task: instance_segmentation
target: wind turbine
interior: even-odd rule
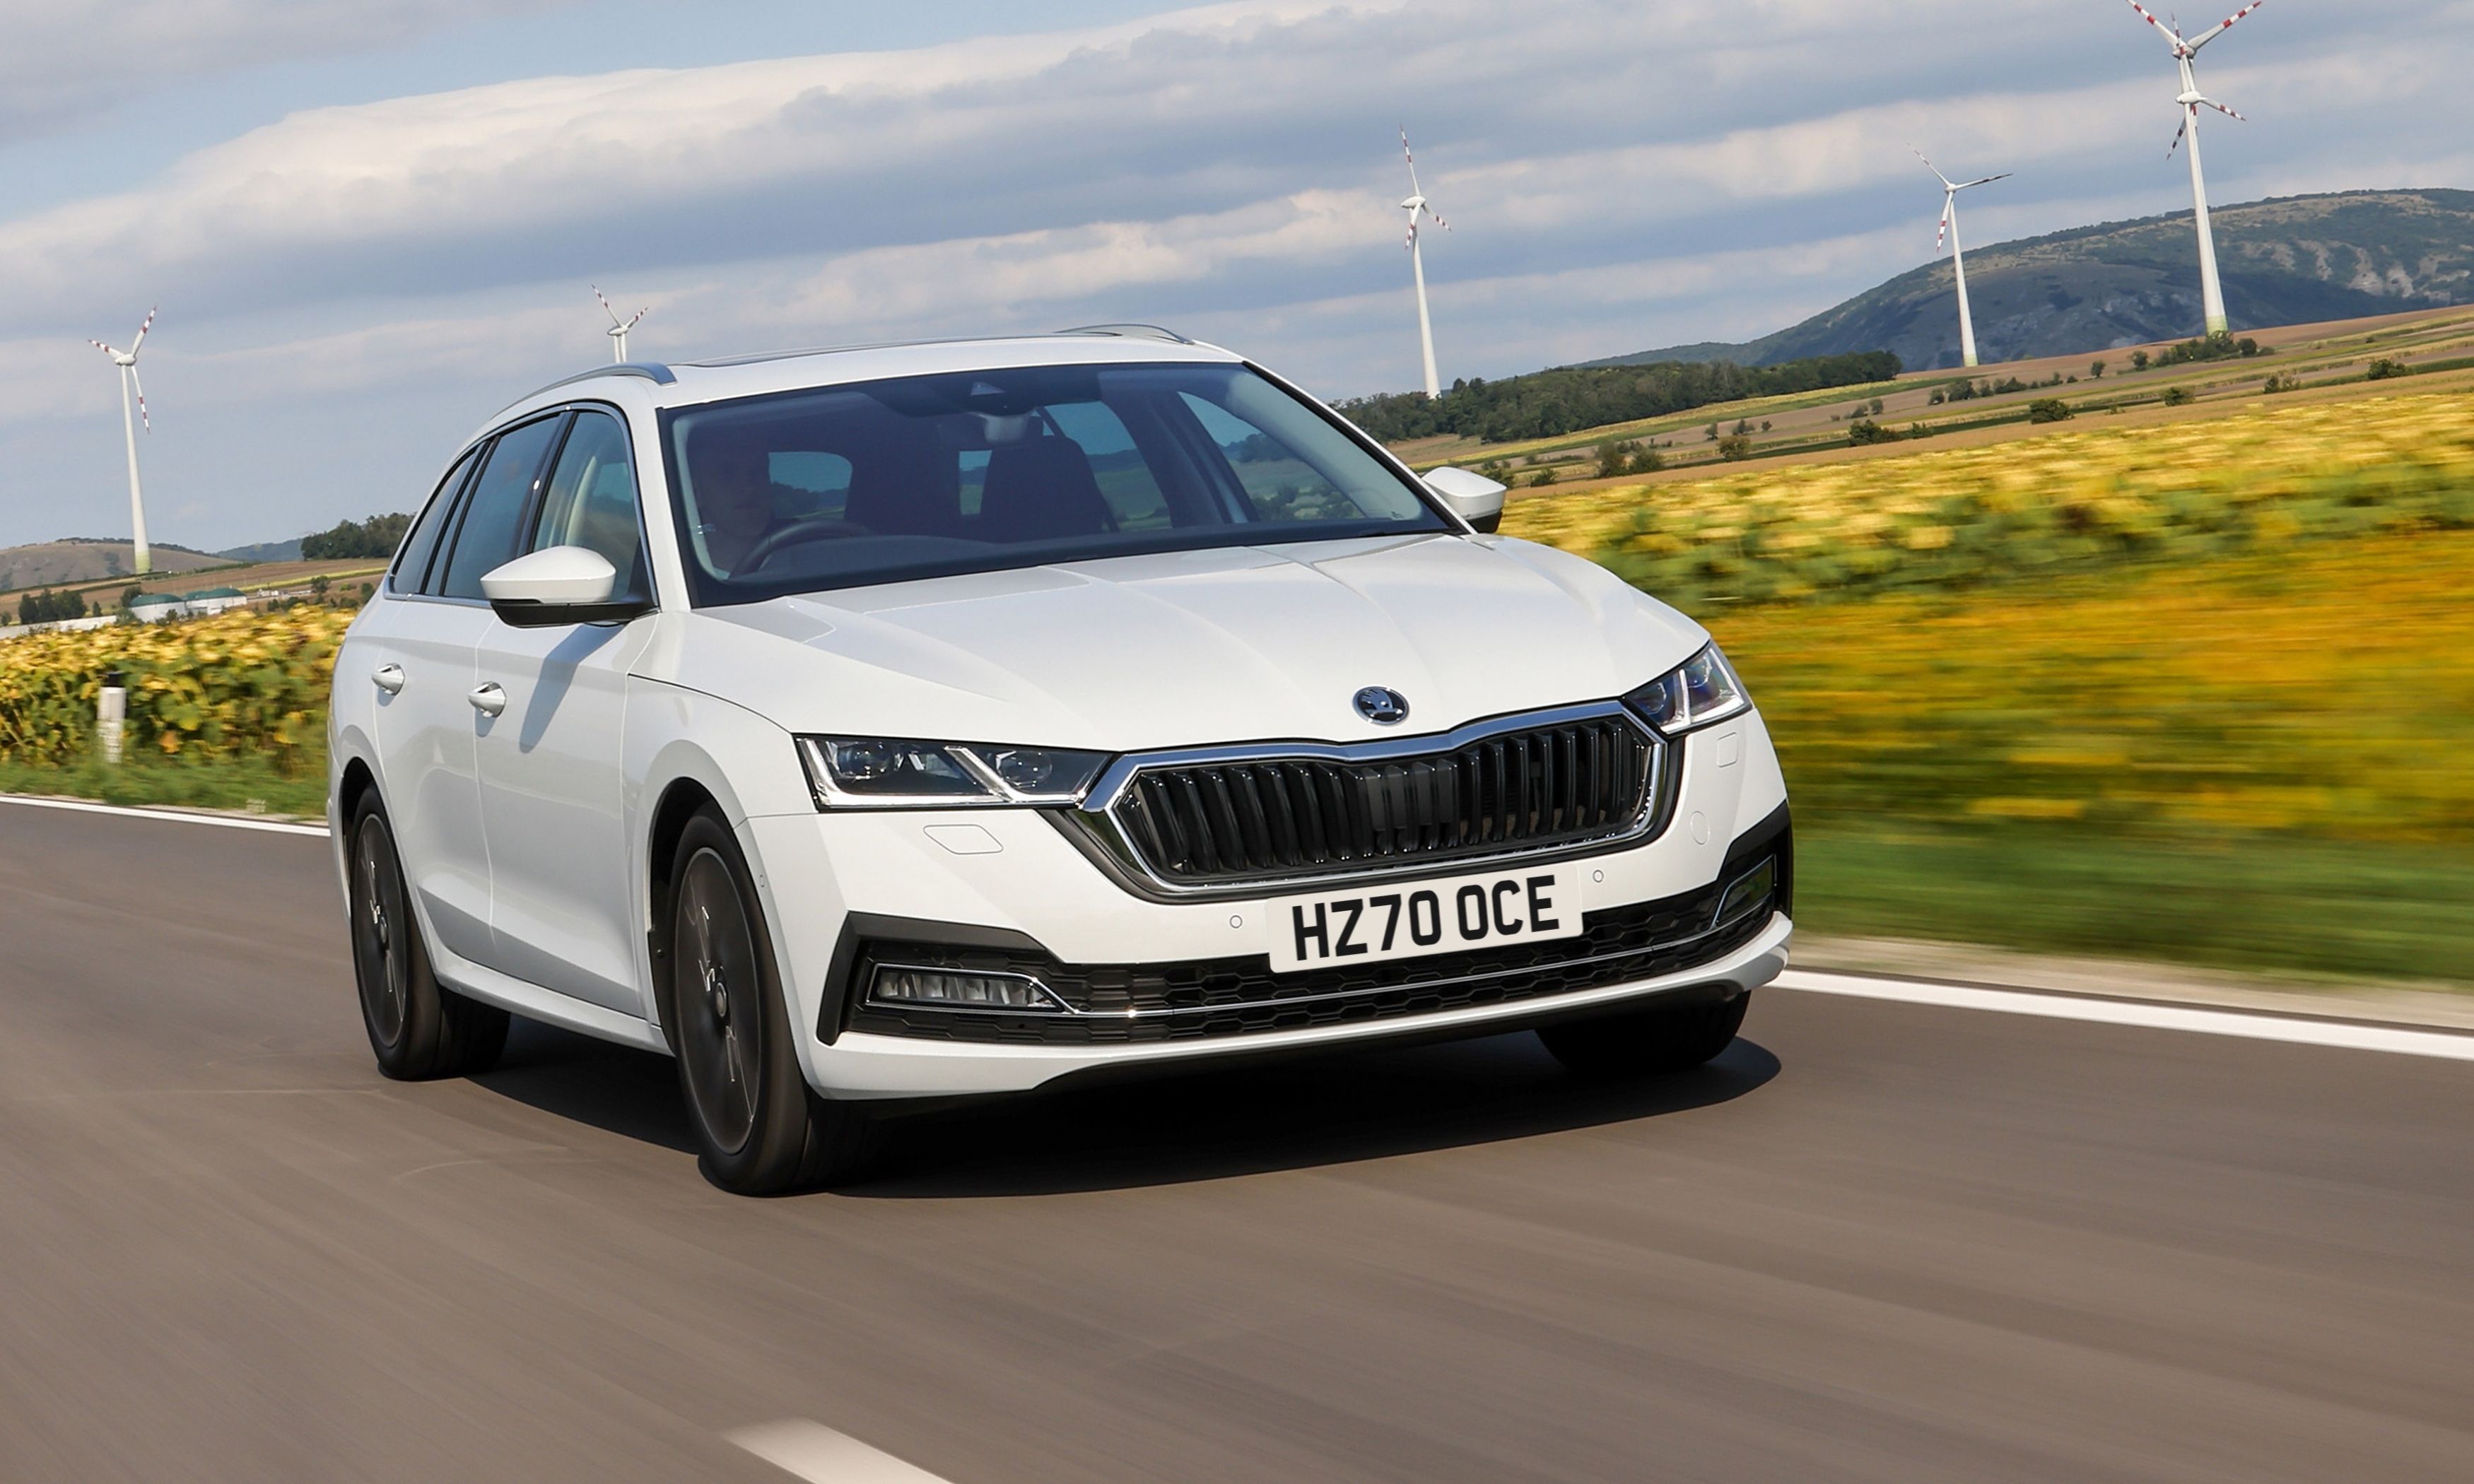
[[[2212,108],[2239,121],[2248,121],[2237,111],[2199,91],[2194,64],[2201,48],[2260,8],[2267,0],[2257,0],[2196,37],[2185,37],[2176,24],[2163,22],[2136,0],[2128,0],[2134,10],[2166,37],[2177,62],[2181,90],[2176,100],[2185,116],[2168,158],[2187,136],[2202,278],[2203,307],[2209,335],[2229,333],[2204,180],[2197,127],[2200,108]]]
[[[1911,150],[1945,185],[1945,201],[1936,246],[1937,254],[1945,237],[1952,251],[1956,281],[1964,366],[1971,369],[1978,367],[1979,361],[1965,275],[1963,255],[1956,226],[1956,200],[1959,192],[2009,178],[2007,173],[1960,183],[1951,181],[1922,153],[1911,146]]]
[[[633,317],[622,320],[615,308],[595,286],[592,286],[594,295],[612,322],[612,327],[605,332],[613,339],[615,363],[623,364],[629,360],[627,337],[632,327],[643,320],[649,311],[649,306],[640,309]]]
[[[1434,211],[1418,184],[1413,154],[1403,126],[1400,136],[1412,184],[1412,194],[1399,204],[1407,214],[1407,245],[1412,260],[1421,344],[1426,393],[1431,399],[1439,398],[1441,393],[1422,263],[1420,216],[1432,221],[1435,226],[1449,232],[1448,224]]]
[[[137,452],[137,434],[140,423],[151,434],[151,419],[147,413],[137,371],[138,354],[158,310],[151,308],[128,351],[122,351],[94,339],[88,342],[109,356],[119,371],[124,406],[124,424],[133,535],[133,563],[136,576],[151,574],[151,557],[142,501]],[[134,402],[134,419],[132,415],[133,398]]]

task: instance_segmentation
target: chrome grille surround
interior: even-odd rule
[[[1673,800],[1675,744],[1645,726],[1617,701],[1487,719],[1445,733],[1348,745],[1275,742],[1129,754],[1109,765],[1082,806],[1058,816],[1070,833],[1131,890],[1163,900],[1212,899],[1467,870],[1635,845],[1662,831]],[[1169,785],[1185,797],[1181,814],[1163,821],[1160,802]],[[1216,838],[1179,851],[1173,840],[1199,827]],[[1304,817],[1334,802],[1335,785],[1347,791],[1311,828]],[[1244,842],[1226,853],[1239,859],[1222,861],[1221,842]],[[1213,801],[1198,801],[1196,790],[1215,784]]]

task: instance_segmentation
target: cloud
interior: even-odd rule
[[[1971,0],[1918,0],[1895,13],[1831,0],[1577,0],[1513,8],[1472,0],[1249,0],[1112,25],[879,52],[553,77],[305,110],[182,156],[152,181],[0,221],[0,317],[23,354],[0,362],[0,424],[106,416],[113,390],[80,343],[162,301],[148,387],[183,415],[288,420],[310,462],[316,409],[413,388],[452,435],[516,391],[605,353],[586,280],[654,308],[636,347],[677,359],[786,345],[1159,318],[1260,354],[1331,394],[1407,385],[1414,374],[1394,126],[1411,126],[1426,188],[1455,224],[1428,251],[1447,378],[1777,328],[1926,258],[1939,194],[1905,151],[1912,140],[1953,171],[2019,173],[1970,205],[1973,242],[2174,207],[2188,188],[2162,150],[2171,132],[2170,61],[2134,25],[2077,0],[2018,0],[1991,31]],[[2463,0],[2406,0],[2370,17],[2271,12],[2207,55],[2209,85],[2261,121],[2212,129],[2210,164],[2220,202],[2282,188],[2462,183],[2468,166],[2450,82],[2474,57]],[[207,6],[174,53],[202,64],[248,44],[243,6]],[[446,24],[460,0],[396,0],[379,24]],[[278,0],[311,48],[335,35],[321,7]]]

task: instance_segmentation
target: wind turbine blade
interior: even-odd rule
[[[133,357],[138,353],[143,342],[150,330],[158,312],[158,308],[151,308],[128,353]]]
[[[1945,208],[1941,216],[1937,232],[1935,250],[1936,257],[1943,251],[1947,243],[1955,203],[1946,196]]]
[[[1446,231],[1451,230],[1446,221],[1434,211],[1430,204],[1421,208],[1426,216],[1433,221],[1436,226]]]
[[[620,324],[620,318],[606,297],[594,285],[589,285],[596,300],[604,310],[614,325]]]
[[[2169,149],[2169,160],[2173,157],[2188,132],[2191,120],[2187,111],[2183,123]]]
[[[2128,0],[2132,9],[2167,38],[2169,44],[2178,56],[2184,49],[2184,43],[2176,31],[2157,17],[2137,0]]]
[[[151,433],[151,418],[148,412],[140,379],[135,366],[133,362],[125,368],[131,379],[133,388],[141,423],[147,433]]]
[[[2190,50],[2195,53],[2230,28],[2260,9],[2267,0],[2253,0],[2253,2],[2207,32],[2186,43]]]
[[[1927,167],[1936,178],[1942,180],[1946,187],[1950,187],[1952,183],[1947,177],[1943,175],[1922,152],[1911,145],[1910,150]]]
[[[2013,173],[2006,172],[1992,177],[1984,178],[1952,187],[1956,190],[1968,189],[1995,182],[2004,179],[2009,179]]]
[[[88,344],[93,346],[107,354],[117,358],[120,352],[105,343],[90,338]]]
[[[1419,187],[1413,154],[1408,136],[1405,131],[1405,125],[1400,127],[1400,135],[1404,156],[1412,180],[1412,196],[1422,195],[1421,189]]]
[[[649,312],[649,306],[643,307],[631,318],[627,320],[621,327],[623,329],[631,329],[644,318]]]
[[[2212,99],[2202,99],[2204,105],[2239,121],[2250,122],[2245,116],[2224,105]]]

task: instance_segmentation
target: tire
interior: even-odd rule
[[[761,903],[736,837],[719,816],[709,809],[693,815],[681,833],[668,878],[670,1030],[702,1173],[717,1187],[742,1195],[770,1195],[846,1182],[863,1173],[873,1147],[871,1123],[865,1113],[817,1097],[805,1081]]]
[[[1703,1065],[1724,1051],[1739,1031],[1751,1000],[1750,992],[1730,999],[1663,1006],[1543,1027],[1537,1032],[1548,1051],[1570,1071],[1590,1076],[1678,1074]]]
[[[349,838],[349,899],[354,968],[362,1017],[379,1069],[390,1079],[413,1081],[468,1075],[489,1069],[501,1056],[511,1023],[508,1012],[460,994],[440,984],[404,888],[400,859],[386,813],[374,789],[356,806]]]

